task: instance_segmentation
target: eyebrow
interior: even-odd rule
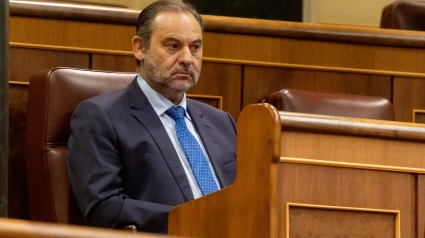
[[[198,39],[194,41],[193,40],[192,44],[197,43],[198,43],[202,44],[203,40],[202,39]]]
[[[164,38],[161,42],[165,43],[166,42],[174,41],[176,42],[180,42],[181,40],[175,37],[169,36],[168,36]],[[197,43],[201,43],[204,41],[201,39],[197,39],[192,42],[190,43],[192,44]]]

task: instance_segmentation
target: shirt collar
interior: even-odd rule
[[[142,91],[146,96],[148,100],[152,106],[158,116],[160,116],[166,112],[170,107],[175,106],[180,106],[184,108],[185,112],[185,116],[189,119],[190,119],[190,117],[188,113],[186,113],[187,107],[186,96],[186,92],[183,97],[183,98],[179,104],[175,105],[169,100],[162,95],[157,92],[147,84],[147,83],[139,74],[137,77],[137,82]]]

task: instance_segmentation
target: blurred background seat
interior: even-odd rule
[[[360,118],[364,118],[382,120],[395,120],[394,109],[390,101],[384,98],[378,97],[356,95],[340,94],[329,94],[290,89],[283,89],[279,91],[274,92],[267,97],[266,101],[274,106],[281,111],[297,112],[304,113],[351,117]]]
[[[395,1],[384,8],[382,12],[380,25],[382,29],[383,28],[393,29],[410,30],[425,31],[425,1]]]

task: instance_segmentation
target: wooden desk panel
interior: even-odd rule
[[[387,237],[424,237],[425,201],[425,164],[423,159],[425,138],[425,126],[406,123],[370,120],[296,113],[278,112],[268,104],[248,105],[242,112],[238,121],[238,177],[233,185],[217,192],[181,205],[172,210],[169,217],[169,230],[171,234],[207,237],[262,237],[285,237],[314,235],[327,237],[348,236]],[[295,208],[291,214],[291,206]],[[197,217],[192,216],[197,211]]]
[[[415,177],[408,173],[404,173],[333,167],[284,163],[279,163],[279,196],[280,200],[279,207],[280,214],[287,214],[287,203],[294,203],[322,207],[322,212],[309,212],[319,215],[324,224],[321,228],[316,225],[313,218],[305,215],[302,225],[295,222],[303,218],[301,214],[297,216],[287,217],[282,216],[281,224],[289,223],[290,238],[297,234],[305,234],[298,237],[308,237],[307,234],[320,237],[348,237],[352,236],[367,237],[394,237],[397,229],[395,214],[386,211],[399,211],[401,223],[401,237],[415,237],[415,223],[411,216],[415,214],[416,203],[414,199],[416,190]],[[287,229],[281,229],[280,237],[285,237]],[[358,210],[357,215],[353,215],[347,208]],[[375,213],[367,213],[367,209],[379,210]],[[341,219],[336,223],[330,222],[339,217]],[[335,210],[326,209],[325,206],[330,206]],[[341,214],[336,214],[331,211],[337,211]],[[339,225],[347,225],[340,228]]]
[[[386,70],[404,72],[408,72],[425,73],[425,69],[419,65],[425,63],[425,49],[421,48],[407,48],[369,45],[335,42],[326,42],[320,41],[291,39],[232,34],[214,33],[206,32],[204,35],[205,41],[204,56],[208,57],[241,60],[247,60],[272,63],[286,63],[308,65],[377,70]]]
[[[415,177],[415,181],[417,188],[415,191],[416,193],[415,197],[415,201],[417,205],[416,209],[417,209],[415,214],[414,214],[412,219],[417,217],[416,222],[416,237],[421,237],[419,238],[425,237],[425,197],[424,193],[425,189],[425,175],[423,174],[419,174]]]
[[[425,110],[425,92],[424,94],[425,86],[425,80],[421,78],[399,77],[394,77],[394,88],[393,103],[396,115],[397,120],[402,121],[414,122],[413,119],[413,110]],[[422,113],[417,114],[424,114],[424,112],[420,112]],[[423,123],[425,121],[419,121]],[[418,117],[421,115],[417,115]]]
[[[289,237],[350,237],[351,235],[359,237],[387,237],[392,238],[396,237],[399,221],[399,211],[389,212],[386,210],[375,211],[371,212],[367,209],[335,206],[317,206],[317,208],[302,204],[296,206],[288,206],[287,212],[289,219],[286,234],[289,234]]]
[[[299,159],[312,159],[324,161],[358,163],[358,164],[387,166],[413,168],[419,168],[425,171],[425,161],[424,157],[425,151],[425,147],[423,142],[408,142],[388,139],[388,140],[374,138],[360,137],[355,137],[335,134],[317,133],[313,134],[308,132],[307,133],[299,132],[285,131],[281,134],[289,139],[283,140],[281,146],[282,156],[285,157]],[[402,152],[399,148],[403,148]]]

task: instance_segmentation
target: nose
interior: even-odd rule
[[[193,62],[192,55],[190,50],[189,47],[185,46],[186,47],[181,48],[179,58],[179,64],[184,65],[190,66]]]

